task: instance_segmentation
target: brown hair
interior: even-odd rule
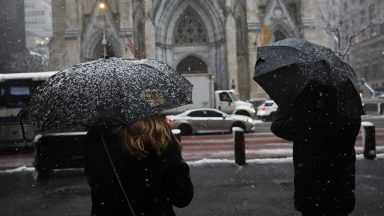
[[[157,155],[161,155],[171,140],[173,135],[169,125],[165,121],[164,119],[157,115],[153,115],[148,117],[142,118],[131,124],[127,126],[123,126],[115,127],[110,130],[110,134],[117,136],[118,139],[124,151],[128,152],[132,156],[137,159],[144,159],[150,153],[148,152],[153,152]]]

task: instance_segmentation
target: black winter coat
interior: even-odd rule
[[[309,86],[305,90],[297,99],[289,111],[284,111],[279,109],[272,124],[271,129],[274,134],[282,138],[293,142],[293,157],[295,177],[294,178],[294,194],[295,208],[305,215],[345,215],[353,211],[355,204],[355,153],[354,146],[356,138],[360,128],[361,121],[360,116],[355,116],[343,117],[342,122],[336,107],[336,94],[332,89],[316,86],[318,87]]]
[[[138,160],[133,158],[127,153],[123,151],[115,138],[104,135],[105,140],[112,158],[114,162],[125,191],[137,216],[174,216],[175,214],[172,206],[181,207],[187,206],[193,198],[193,186],[190,179],[188,166],[183,160],[180,147],[175,140],[170,142],[165,152],[160,157],[153,154],[142,160]],[[117,216],[122,215],[126,216],[131,215],[122,191],[118,183],[102,143],[101,138],[100,131],[95,130],[87,133],[87,144],[85,156],[85,174],[91,188],[92,204],[92,215],[99,216]]]

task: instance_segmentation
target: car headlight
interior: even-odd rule
[[[250,118],[246,118],[245,120],[244,118],[244,122],[248,123],[252,123],[254,121]]]
[[[255,109],[251,109],[252,114],[253,113],[256,113],[256,110]]]

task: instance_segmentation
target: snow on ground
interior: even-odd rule
[[[227,164],[235,164],[235,160],[223,159],[211,159],[205,158],[200,160],[194,161],[187,161],[188,165],[192,167],[203,167],[208,165]],[[270,158],[254,159],[250,159],[245,162],[248,164],[261,164],[282,163],[292,163],[292,157],[284,157],[280,158]],[[24,166],[13,169],[11,169],[0,171],[0,174],[9,174],[21,172],[30,172],[34,171],[34,167],[29,167]],[[376,155],[376,159],[384,159],[384,153],[381,153]],[[363,154],[357,154],[356,158],[359,160],[363,160],[364,158]],[[76,168],[73,170],[77,170],[80,168]]]
[[[3,170],[5,171],[0,171],[0,174],[7,174],[20,172],[29,171],[34,171],[34,167],[21,166],[23,167],[19,167],[14,169]]]

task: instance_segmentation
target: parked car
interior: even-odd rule
[[[255,120],[249,117],[241,115],[231,114],[227,114],[216,109],[210,108],[202,108],[198,109],[191,109],[183,112],[177,115],[170,115],[166,116],[166,120],[170,125],[172,129],[180,129],[182,135],[188,135],[202,133],[220,133],[231,132],[233,127],[239,127],[245,130],[245,132],[253,132],[255,129]]]
[[[255,109],[259,106],[267,101],[269,99],[252,99],[248,101],[253,105]]]
[[[277,110],[278,106],[273,100],[267,100],[262,104],[257,107],[257,111],[256,115],[258,118],[266,121],[271,120],[274,116]]]

